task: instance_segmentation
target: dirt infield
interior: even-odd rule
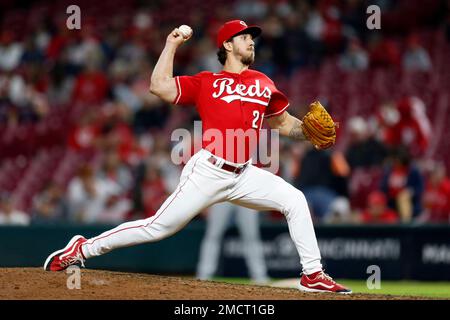
[[[81,289],[68,290],[67,285],[67,280],[70,275],[63,273],[46,272],[39,268],[0,268],[0,299],[15,299],[20,300],[25,299],[38,300],[42,299],[59,300],[75,299],[79,300],[94,299],[119,300],[139,299],[162,300],[369,300],[375,300],[422,299],[417,297],[382,295],[354,294],[348,295],[303,293],[295,289],[277,288],[261,286],[230,284],[218,282],[193,280],[180,277],[173,277],[81,269]]]

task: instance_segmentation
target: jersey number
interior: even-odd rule
[[[258,129],[262,124],[262,118],[263,118],[260,113],[259,111],[255,110],[254,109],[253,114],[254,118],[252,124],[252,128]],[[259,126],[258,125],[258,121],[261,117],[261,122]],[[263,114],[264,116],[264,113]]]

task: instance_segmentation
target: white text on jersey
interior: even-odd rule
[[[261,88],[260,81],[256,80],[254,85],[247,86],[243,84],[236,84],[233,89],[234,80],[230,78],[220,78],[213,82],[213,88],[219,88],[218,92],[213,92],[212,96],[215,98],[221,97],[224,92],[228,95],[220,98],[228,103],[237,100],[246,101],[261,104],[267,106],[269,102],[263,101],[258,99],[246,98],[247,96],[252,97],[264,97],[270,99],[272,93],[270,89],[266,86],[262,91]]]

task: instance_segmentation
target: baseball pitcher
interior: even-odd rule
[[[264,118],[272,129],[278,129],[280,134],[296,140],[308,140],[318,149],[328,148],[336,142],[335,124],[328,113],[319,102],[313,102],[308,113],[300,120],[287,113],[289,102],[285,95],[277,89],[273,81],[264,74],[249,68],[255,58],[254,39],[262,33],[258,26],[248,26],[244,21],[234,20],[226,23],[219,29],[216,39],[219,60],[224,66],[220,73],[202,72],[192,76],[173,76],[174,57],[178,47],[190,38],[192,32],[177,28],[168,35],[165,46],[153,71],[151,79],[150,91],[165,101],[178,105],[195,105],[202,120],[203,132],[202,149],[191,158],[183,169],[178,186],[153,217],[146,219],[124,223],[113,229],[90,239],[86,239],[79,235],[72,238],[66,247],[51,254],[44,263],[44,270],[61,271],[74,264],[84,265],[84,260],[102,255],[114,249],[161,240],[176,233],[201,211],[216,203],[225,201],[259,211],[276,210],[285,215],[291,237],[299,254],[302,271],[299,283],[299,289],[312,292],[352,293],[349,289],[337,283],[323,271],[320,253],[307,203],[303,193],[276,175],[252,165],[249,157],[252,153],[250,139],[244,139],[245,143],[236,144],[230,143],[230,129],[250,135],[259,133]]]

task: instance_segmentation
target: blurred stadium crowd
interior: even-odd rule
[[[289,112],[300,117],[305,114],[309,103],[318,98],[340,123],[337,146],[328,151],[317,152],[306,144],[282,140],[279,174],[305,193],[316,221],[324,223],[450,223],[450,182],[447,172],[450,167],[450,134],[447,129],[450,122],[450,1],[384,0],[320,0],[274,1],[270,0],[182,1],[76,1],[81,10],[81,30],[68,30],[66,9],[73,1],[39,1],[32,3],[10,0],[0,0],[0,224],[113,223],[152,216],[177,184],[181,168],[172,164],[170,134],[176,128],[191,128],[198,117],[194,108],[177,108],[166,104],[148,92],[151,71],[164,45],[167,34],[179,24],[189,24],[194,30],[193,38],[178,50],[174,74],[193,74],[202,70],[220,71],[214,44],[215,32],[224,21],[239,18],[262,27],[263,35],[257,42],[255,68],[270,76],[291,101]],[[381,30],[368,30],[366,8],[371,3],[381,7]],[[280,215],[272,212],[264,218],[275,221]]]

